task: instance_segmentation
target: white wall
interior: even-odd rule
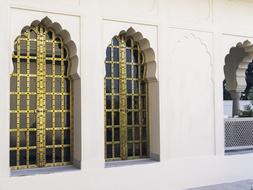
[[[229,49],[237,43],[246,40],[253,41],[253,26],[251,22],[253,15],[253,1],[249,0],[123,0],[22,0],[0,0],[0,23],[2,30],[0,37],[0,61],[1,65],[0,74],[0,81],[4,81],[1,86],[0,95],[0,130],[0,190],[25,189],[57,189],[66,190],[71,188],[92,190],[109,189],[123,190],[130,189],[162,190],[163,189],[178,190],[190,187],[250,178],[253,178],[252,168],[253,154],[234,156],[224,156],[223,95],[222,82],[224,78],[223,69],[225,55],[229,53]],[[78,171],[20,177],[9,177],[9,74],[12,70],[11,55],[14,40],[24,26],[29,24],[35,19],[39,20],[46,16],[59,23],[70,32],[72,38],[77,44],[80,61],[78,71],[81,77],[82,93],[82,169]],[[160,94],[160,123],[161,161],[156,163],[112,168],[104,168],[104,65],[105,49],[111,38],[122,30],[126,30],[130,27],[141,32],[149,41],[156,54],[157,70],[156,76],[159,80]]]

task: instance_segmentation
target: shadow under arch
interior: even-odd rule
[[[120,31],[118,35],[112,36],[112,40],[114,37],[118,39],[123,37],[126,42],[128,39],[132,39],[134,43],[137,43],[140,49],[140,53],[144,56],[144,65],[146,66],[145,81],[147,82],[148,88],[148,113],[149,133],[149,156],[151,159],[159,161],[160,159],[160,127],[159,114],[160,110],[159,105],[159,82],[156,76],[156,72],[157,66],[155,58],[155,53],[153,49],[151,48],[149,40],[146,38],[144,38],[141,32],[137,32],[131,27],[126,31],[124,30]]]
[[[67,49],[68,60],[70,67],[68,72],[68,76],[70,77],[72,85],[72,93],[73,91],[72,100],[72,104],[73,132],[73,136],[72,134],[73,139],[72,141],[73,145],[72,160],[74,166],[81,169],[81,82],[80,77],[78,73],[78,64],[79,60],[77,54],[77,48],[75,42],[71,38],[70,33],[65,29],[63,29],[61,25],[57,22],[53,22],[46,16],[40,21],[35,19],[30,25],[24,26],[22,30],[20,35],[15,39],[15,41],[22,36],[26,32],[36,27],[41,27],[54,32],[55,36],[61,40],[63,44],[63,48]]]

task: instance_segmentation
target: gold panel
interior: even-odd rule
[[[105,88],[105,157],[106,161],[115,160],[135,159],[148,157],[149,153],[148,124],[147,88],[148,88],[146,80],[145,82],[146,67],[144,63],[144,58],[137,43],[136,43],[131,39],[125,39],[125,36],[119,36],[112,39],[112,43],[107,47],[105,65],[106,65]]]
[[[13,58],[13,63],[14,69],[11,75],[10,98],[10,167],[13,169],[22,169],[40,167],[62,166],[72,163],[72,136],[73,130],[72,107],[72,84],[69,75],[69,64],[67,52],[61,39],[55,36],[54,32],[39,26],[30,28],[15,40]]]

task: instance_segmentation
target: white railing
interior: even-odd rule
[[[225,127],[225,153],[247,152],[253,152],[253,118],[226,118],[228,119],[224,119]]]

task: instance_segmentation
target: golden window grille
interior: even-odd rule
[[[105,84],[105,94],[104,98],[105,106],[104,110],[105,116],[105,161],[116,160],[136,159],[148,157],[149,153],[149,141],[148,134],[149,130],[148,125],[148,101],[147,96],[148,86],[145,80],[146,71],[146,67],[144,63],[144,57],[140,50],[140,46],[130,38],[125,40],[125,36],[118,36],[113,38],[111,44],[107,47],[105,65],[106,69]]]
[[[30,27],[15,40],[13,56],[12,57],[14,69],[11,75],[10,96],[10,167],[13,169],[22,169],[39,167],[60,166],[71,164],[72,160],[73,121],[72,110],[73,99],[72,92],[72,83],[69,74],[70,66],[67,51],[61,39],[56,36],[54,32],[40,26],[35,27]]]

